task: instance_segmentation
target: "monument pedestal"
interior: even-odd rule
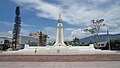
[[[63,26],[61,16],[60,14],[59,17],[57,27],[56,37],[56,41],[54,45],[52,46],[55,47],[63,46],[66,47],[66,44],[64,43],[63,30]],[[60,48],[61,48],[62,47],[60,47]]]
[[[2,53],[2,54],[13,55],[74,55],[89,54],[116,54],[116,51],[102,50],[94,49],[94,46],[93,45],[89,46],[70,46],[72,47],[66,46],[67,47],[61,46],[52,47],[54,46],[45,47],[35,46],[32,47],[28,45],[25,45],[25,48],[21,50],[15,51],[11,51]],[[36,48],[36,52],[35,54],[35,50]]]

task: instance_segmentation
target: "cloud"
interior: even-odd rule
[[[21,34],[22,35],[26,35],[27,36],[28,35],[32,32],[36,31],[36,27],[35,29],[36,26],[24,23],[25,22],[21,22],[21,32],[20,30]],[[14,23],[15,22],[2,21],[0,21],[0,24],[4,25],[4,27],[5,29],[9,27],[11,28],[7,29],[8,31],[8,33],[12,33],[14,26],[13,27]]]
[[[13,23],[5,21],[0,21],[0,24],[7,26],[12,26],[13,24]]]
[[[68,30],[68,28],[67,28],[64,30],[68,32],[65,33],[67,34],[65,40],[72,41],[70,40],[74,40],[72,39],[76,37],[81,39],[87,37],[87,36],[91,36],[91,34],[83,31],[85,29],[77,28],[79,29],[73,28],[70,29],[72,30]]]
[[[80,29],[72,28],[65,28],[63,29],[64,33],[64,39],[65,41],[69,41],[73,40],[73,38],[77,37],[81,39],[82,38],[87,37],[85,36],[90,36],[91,34],[84,32],[83,29],[79,28]],[[49,37],[48,41],[55,41],[56,37],[56,31],[57,31],[55,27],[44,27],[43,29],[43,33],[47,34],[50,38]]]
[[[48,35],[49,36],[48,41],[55,41],[56,37],[56,28],[54,27],[43,27],[42,30],[43,33]]]
[[[37,27],[34,25],[26,24],[25,22],[21,22],[21,26],[24,27],[28,27],[33,28]]]
[[[12,31],[8,31],[8,33],[12,34]]]
[[[26,29],[22,28],[20,32],[22,32],[20,34],[24,36],[28,36],[30,34],[31,30],[30,29]]]
[[[34,8],[36,11],[37,16],[51,19],[55,20],[59,19],[57,17],[59,13],[62,13],[63,19],[65,21],[70,24],[79,24],[86,23],[88,24],[91,19],[101,18],[108,17],[109,17],[109,16],[114,18],[115,15],[120,12],[119,5],[117,4],[111,5],[111,8],[107,9],[109,8],[104,8],[104,6],[103,7],[103,9],[98,9],[101,7],[98,7],[98,6],[102,5],[105,5],[101,3],[111,2],[110,1],[112,0],[82,0],[84,1],[80,0],[82,1],[78,0],[59,0],[57,1],[61,3],[59,4],[54,4],[54,2],[52,3],[45,2],[44,0],[11,0],[18,4],[20,4],[24,5],[28,7],[31,7],[32,11]],[[98,4],[97,5],[97,7],[95,6],[94,5],[94,4]],[[118,12],[115,14],[112,13],[116,13],[114,11]],[[120,1],[116,1],[119,2],[120,2]]]
[[[13,26],[14,24],[14,22],[2,21],[0,21],[0,24],[2,24],[6,26]],[[24,23],[25,22],[21,22],[21,26],[24,27],[36,27],[36,26]]]
[[[36,10],[36,14],[38,17],[49,18],[47,19],[57,20],[58,18],[58,14],[61,13],[62,15],[62,17],[63,21],[64,21],[69,24],[76,25],[84,25],[85,27],[90,26],[91,22],[90,24],[91,19],[95,19],[104,18],[105,20],[106,26],[107,24],[110,30],[110,33],[120,33],[120,26],[119,28],[120,24],[120,1],[116,0],[112,1],[114,0],[57,0],[57,2],[52,2],[50,3],[44,0],[10,0],[22,6],[27,7],[28,7],[32,10]],[[69,36],[67,35],[71,36],[69,37],[76,36],[81,38],[87,36],[87,34],[85,34],[82,30],[84,29],[80,28],[79,29],[69,28],[65,28],[66,32],[65,31],[65,36]],[[51,37],[55,36],[55,31],[52,32],[54,33],[48,33],[53,31],[52,30],[52,29],[55,30],[55,28],[44,27],[44,31],[45,29],[48,34],[50,34]],[[105,34],[106,29],[102,29],[102,30],[101,34],[103,31]],[[68,34],[67,32],[68,30]]]

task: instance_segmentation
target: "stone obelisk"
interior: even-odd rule
[[[57,46],[66,46],[64,42],[63,31],[63,26],[61,16],[61,14],[59,14],[59,17],[57,27],[56,40],[55,44],[53,45],[54,47]]]

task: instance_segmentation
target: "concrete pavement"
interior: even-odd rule
[[[101,61],[95,62],[97,61],[93,62],[0,62],[0,68],[120,68],[120,61]]]

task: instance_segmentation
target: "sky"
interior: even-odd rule
[[[55,40],[56,36],[56,33],[57,21],[59,17],[59,13],[60,14],[62,15],[64,34],[64,38],[66,41],[71,40],[75,37],[82,38],[87,37],[92,35],[88,32],[84,32],[84,29],[92,27],[91,26],[91,20],[102,19],[106,20],[102,23],[105,23],[107,27],[101,26],[100,30],[100,34],[106,34],[106,31],[108,26],[111,35],[112,34],[116,34],[120,33],[120,0],[0,0],[0,32],[7,32],[11,33],[13,29],[13,26],[15,18],[15,10],[16,6],[20,6],[21,18],[22,27],[21,28],[21,35],[23,35],[27,36],[31,33],[34,33],[38,31],[42,31],[43,33],[48,35],[50,38],[47,40]]]

